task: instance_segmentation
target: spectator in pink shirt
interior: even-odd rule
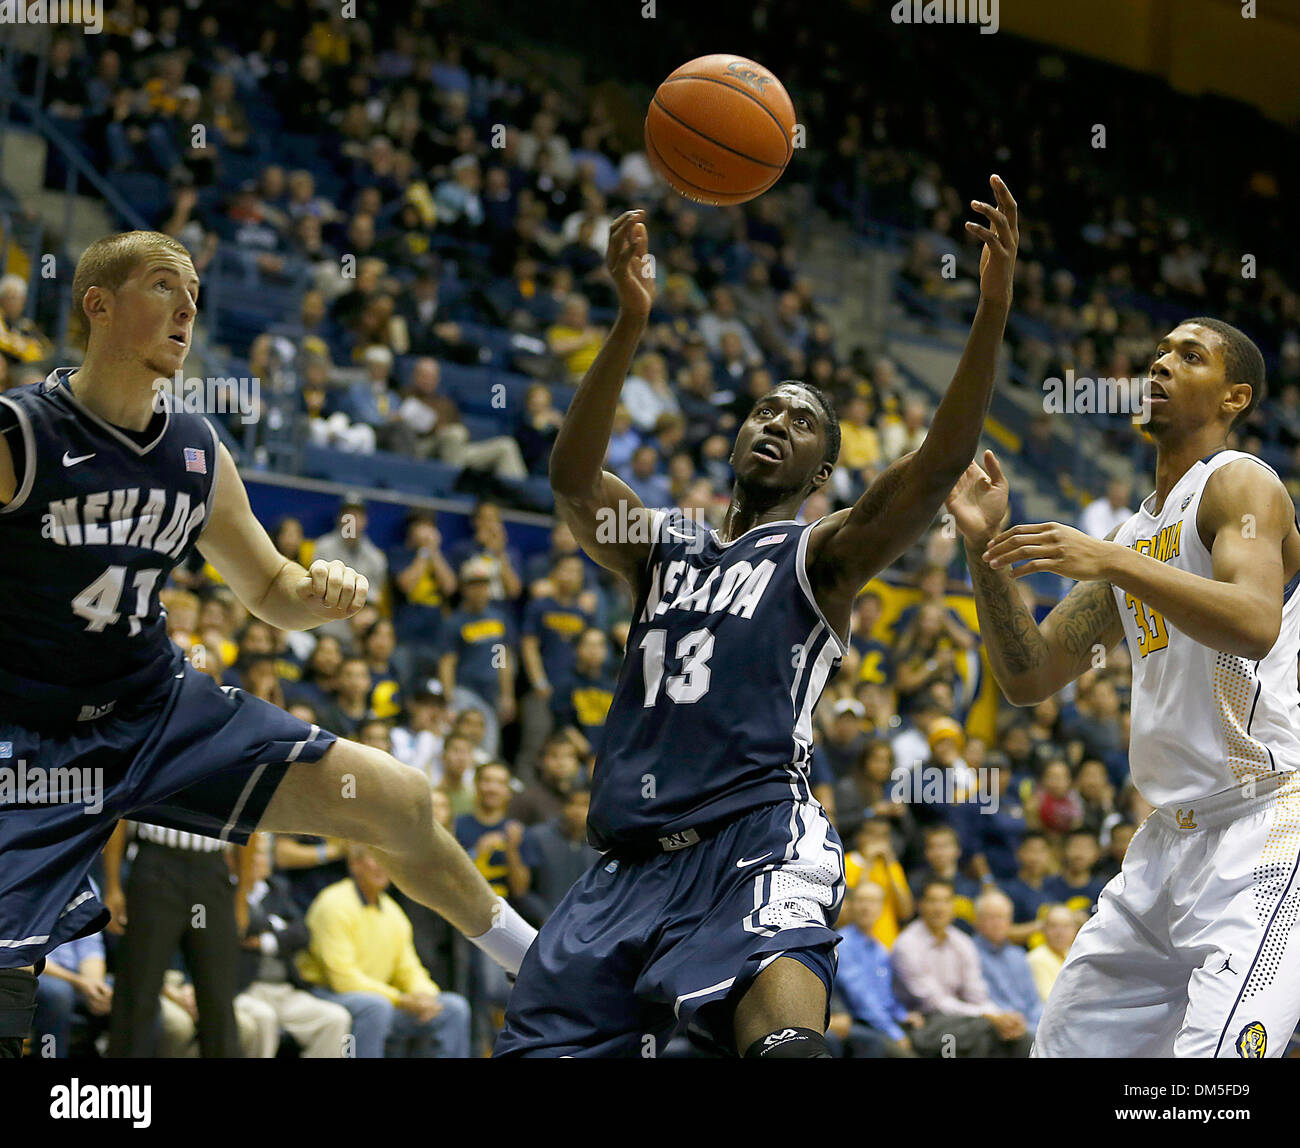
[[[1019,1013],[1001,1011],[991,998],[981,970],[978,952],[972,940],[953,926],[954,889],[950,883],[932,879],[919,900],[919,916],[900,933],[893,946],[892,957],[899,998],[908,1007],[923,1013],[925,1024],[911,1036],[913,1048],[922,1056],[1003,1057],[1027,1057],[1033,1039]]]

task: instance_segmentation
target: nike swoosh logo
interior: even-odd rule
[[[770,851],[757,858],[751,859],[742,859],[737,861],[736,868],[744,868],[759,863],[772,855]]]
[[[65,452],[62,460],[63,466],[69,467],[94,457],[96,452],[92,452],[82,456],[72,457],[70,452]]]
[[[686,540],[693,540],[695,535],[683,533],[670,526],[666,528],[669,533],[674,536]]]

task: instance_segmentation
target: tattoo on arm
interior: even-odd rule
[[[990,567],[978,557],[968,553],[970,570],[974,586],[980,629],[995,669],[1000,664],[1005,673],[1016,676],[1030,672],[1042,664],[1047,652],[1047,643],[1009,575]]]
[[[1072,664],[1080,666],[1090,658],[1095,647],[1100,644],[1107,650],[1122,638],[1122,627],[1111,586],[1105,580],[1079,584],[1054,609],[1044,623],[1052,638],[1070,658]]]

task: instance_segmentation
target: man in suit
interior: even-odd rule
[[[248,896],[248,927],[241,943],[238,1007],[257,1016],[261,1038],[258,1056],[275,1057],[282,1028],[299,1044],[305,1058],[338,1058],[344,1056],[352,1019],[344,1006],[321,999],[307,991],[292,959],[296,952],[307,947],[310,938],[302,913],[295,903],[286,878],[271,872],[271,835],[258,835],[253,866],[253,886]]]

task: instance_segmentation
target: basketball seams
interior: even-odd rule
[[[665,157],[654,143],[651,130],[646,130],[645,141],[650,150],[667,171],[671,172],[676,180],[706,196],[713,196],[713,200],[699,200],[707,205],[714,206],[730,206],[745,202],[770,188],[775,182],[779,175],[756,190],[735,192],[709,189],[690,181],[676,169],[667,164]]]
[[[772,110],[760,99],[748,90],[719,78],[695,73],[669,77],[660,86],[660,90],[670,84],[688,80],[695,80],[713,83],[744,96],[762,110],[774,123],[785,144],[786,158],[780,165],[757,159],[709,137],[670,111],[660,100],[657,89],[652,101],[663,112],[678,123],[725,150],[762,166],[786,168],[792,157],[793,146],[786,128]]]

